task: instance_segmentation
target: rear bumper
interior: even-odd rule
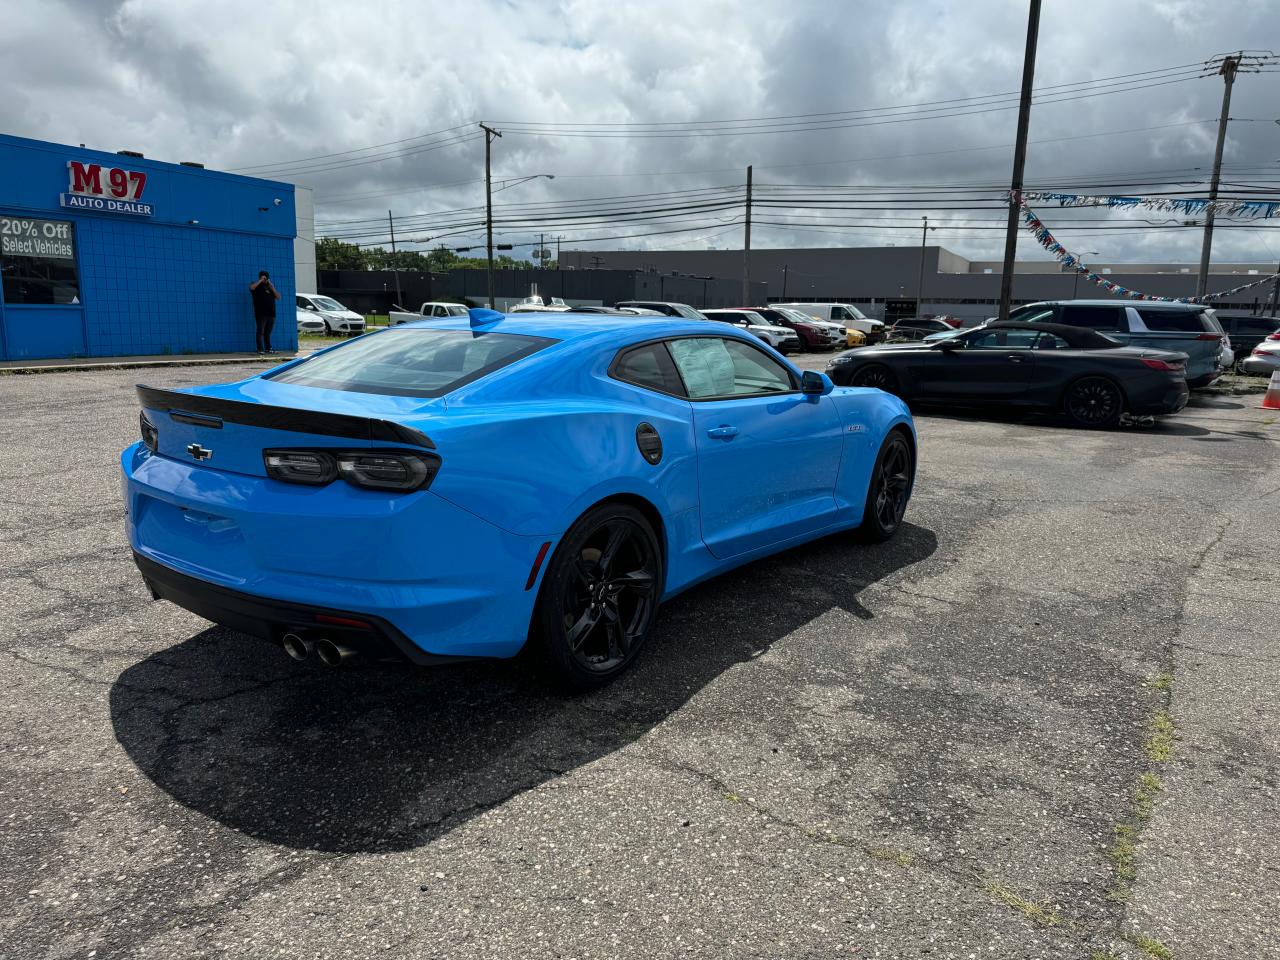
[[[1243,359],[1240,363],[1240,368],[1247,373],[1264,376],[1270,376],[1275,370],[1280,370],[1280,356],[1270,360],[1263,359],[1252,355]]]
[[[133,558],[154,598],[169,601],[199,616],[237,631],[266,640],[277,641],[287,632],[329,639],[355,650],[368,659],[405,661],[423,666],[457,661],[471,658],[427,654],[390,622],[367,613],[274,600],[219,586],[182,573],[145,557],[135,551]],[[367,629],[332,623],[333,619],[362,621],[368,625]]]
[[[1190,392],[1185,380],[1159,390],[1140,395],[1130,395],[1128,412],[1134,415],[1164,415],[1176,413],[1183,409],[1189,401]]]
[[[1214,371],[1196,376],[1187,380],[1188,387],[1191,389],[1200,389],[1210,385],[1222,376],[1222,370],[1215,370]]]
[[[434,662],[437,658],[509,657],[525,643],[538,583],[526,588],[533,561],[546,537],[513,535],[429,491],[397,496],[357,489],[341,481],[319,488],[283,483],[262,477],[217,470],[148,453],[137,443],[124,451],[121,461],[127,535],[140,567],[156,593],[212,620],[260,636],[278,636],[282,626],[301,626],[297,616],[319,612],[359,619],[377,625],[375,632],[412,662]],[[249,598],[238,604],[227,598]]]

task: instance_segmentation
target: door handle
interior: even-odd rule
[[[1025,357],[1021,355],[1017,354],[1010,354],[1007,358],[1010,362],[1021,363],[1025,361]]]
[[[707,437],[714,439],[731,439],[739,434],[738,428],[730,425],[721,425],[707,430]]]

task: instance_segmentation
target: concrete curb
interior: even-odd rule
[[[222,357],[207,359],[188,357],[171,359],[123,360],[112,361],[108,358],[100,362],[84,362],[49,364],[25,366],[0,366],[0,376],[31,375],[54,373],[172,367],[229,365],[259,362],[266,364],[279,363],[294,360],[296,356],[263,357],[255,355],[237,357]]]

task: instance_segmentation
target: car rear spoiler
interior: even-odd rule
[[[139,384],[135,387],[141,404],[146,409],[167,412],[173,419],[219,429],[226,422],[286,431],[347,438],[359,440],[403,443],[434,450],[436,446],[427,435],[418,430],[393,421],[353,415],[274,406],[161,389]]]

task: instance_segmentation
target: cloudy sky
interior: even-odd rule
[[[973,258],[999,256],[1001,213],[989,208],[1009,181],[1016,112],[1019,88],[1027,7],[1021,0],[897,0],[893,2],[662,0],[269,2],[157,0],[0,0],[0,62],[5,63],[0,132],[293,178],[315,188],[320,232],[378,243],[388,207],[397,215],[399,239],[435,237],[454,246],[476,242],[484,155],[476,121],[492,122],[505,134],[494,145],[500,237],[526,256],[538,232],[564,235],[566,248],[739,246],[741,185],[752,163],[758,196],[774,203],[756,211],[755,247],[916,244],[922,214],[941,226],[930,240]],[[1280,44],[1280,4],[1250,0],[1080,0],[1044,4],[1027,176],[1035,185],[1079,192],[1202,192],[1211,162],[1223,81],[1196,77],[1198,65],[1221,53]],[[1226,149],[1226,180],[1237,194],[1262,197],[1280,184],[1280,71],[1239,76]],[[1103,260],[1196,260],[1199,231],[1145,223],[1171,217],[1050,210],[1045,218],[1066,242]],[[1280,232],[1255,222],[1218,231],[1215,260],[1280,261]],[[1020,256],[1045,255],[1027,240]],[[556,179],[514,180],[545,172]]]

